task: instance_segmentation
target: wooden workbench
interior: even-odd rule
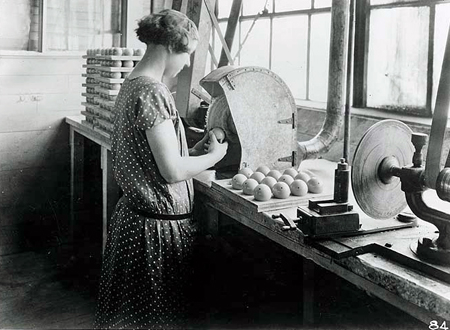
[[[408,313],[426,324],[425,329],[434,320],[440,325],[444,323],[450,324],[450,283],[425,274],[417,265],[423,265],[413,256],[409,256],[415,267],[410,267],[390,256],[400,253],[411,254],[409,247],[410,243],[415,241],[425,233],[433,232],[434,228],[426,223],[419,220],[419,226],[354,237],[317,241],[312,244],[304,242],[304,237],[297,231],[283,231],[280,223],[273,220],[272,215],[281,213],[295,218],[295,208],[260,212],[248,209],[236,203],[232,203],[212,188],[213,173],[205,172],[194,180],[196,192],[196,201],[205,206],[208,230],[213,233],[218,231],[222,214],[247,227],[303,257],[305,261],[310,261],[338,275],[365,291]],[[77,202],[82,197],[83,174],[82,170],[83,156],[83,139],[87,138],[101,146],[103,206],[103,243],[106,237],[106,224],[118,197],[118,190],[112,177],[110,162],[110,142],[108,137],[81,123],[82,116],[67,117],[66,121],[70,126],[71,164],[71,192],[72,196],[71,211],[72,227],[74,225]],[[315,170],[319,170],[323,176],[330,176],[326,181],[330,182],[334,169],[334,163],[323,160],[315,160],[313,166]],[[304,311],[303,315],[307,322],[313,321],[312,312],[308,304],[304,304]],[[311,295],[309,283],[314,278],[305,276],[304,295]],[[359,248],[373,245],[388,247],[376,250]],[[390,249],[396,250],[396,253],[381,253]]]

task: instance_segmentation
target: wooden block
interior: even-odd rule
[[[97,92],[100,94],[103,94],[111,96],[111,95],[114,96],[118,95],[119,91],[120,90],[112,90],[99,87],[95,87]]]
[[[100,71],[113,72],[130,72],[134,69],[131,67],[112,67],[100,66],[95,68]]]
[[[124,82],[125,79],[117,79],[102,77],[97,77],[99,78],[95,78],[99,81],[109,83],[120,83],[120,84]]]

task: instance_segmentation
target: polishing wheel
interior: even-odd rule
[[[374,125],[364,134],[355,151],[352,166],[351,180],[353,192],[356,200],[362,211],[374,219],[387,219],[395,216],[404,210],[407,205],[405,195],[401,188],[400,178],[392,175],[391,168],[400,168],[411,163],[414,151],[411,141],[412,132],[408,126],[397,120],[382,120]]]

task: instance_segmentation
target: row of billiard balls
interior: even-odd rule
[[[261,201],[267,201],[273,197],[281,199],[285,199],[292,195],[297,196],[303,196],[309,193],[321,193],[323,190],[323,184],[321,180],[311,172],[299,171],[293,168],[286,169],[283,174],[277,170],[272,170],[266,166],[260,166],[254,171],[248,167],[240,169],[238,173],[232,178],[231,183],[233,189],[238,190],[242,190],[245,195],[253,195],[256,200]]]

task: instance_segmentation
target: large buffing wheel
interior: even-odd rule
[[[400,168],[411,163],[414,150],[411,140],[412,132],[408,126],[399,121],[393,120],[383,120],[374,125],[364,134],[355,151],[352,166],[352,172],[351,177],[353,192],[356,200],[362,211],[371,217],[377,219],[384,219],[391,218],[404,210],[407,204],[404,192],[401,189],[401,183],[399,178],[392,175],[389,171],[390,166]]]
[[[222,129],[225,133],[227,140],[234,143],[238,141],[237,131],[225,96],[224,94],[213,99],[206,116],[206,127],[208,131],[212,129],[217,127]]]

